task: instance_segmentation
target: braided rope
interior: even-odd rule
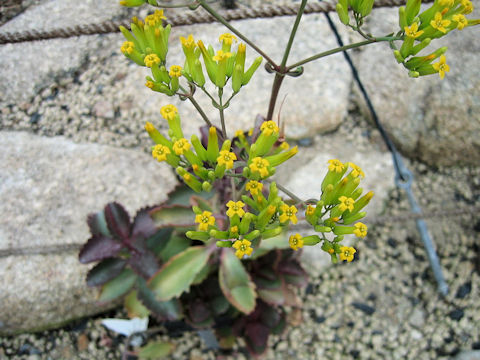
[[[130,27],[130,20],[120,20],[118,21],[106,21],[102,23],[85,24],[46,31],[38,30],[29,30],[21,32],[12,32],[0,33],[0,44],[15,43],[58,38],[66,38],[84,35],[89,35],[113,33],[119,31],[119,26]],[[274,5],[269,4],[251,8],[243,8],[232,10],[221,11],[220,13],[227,21],[260,18],[268,18],[282,16],[289,16],[296,15],[298,10],[298,5]],[[180,14],[172,14],[167,21],[173,26],[179,26],[208,23],[212,23],[216,21],[212,16],[205,11],[199,9],[194,12],[188,12]],[[328,2],[308,3],[305,8],[305,14],[330,12],[335,10],[335,4]],[[375,2],[374,7],[394,7],[404,5],[407,0],[380,0]],[[434,0],[427,0],[426,2],[431,2]]]

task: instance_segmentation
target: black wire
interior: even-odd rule
[[[360,79],[359,74],[349,55],[345,50],[342,53],[350,67],[355,81],[361,92],[373,119],[387,147],[392,154],[395,170],[399,178],[405,181],[407,180],[408,176],[405,172],[405,168],[401,162],[400,155],[396,149],[395,146],[387,134],[379,119],[368,94]],[[344,44],[335,25],[331,19],[328,13],[324,13],[331,29],[335,36],[339,46],[344,46]]]

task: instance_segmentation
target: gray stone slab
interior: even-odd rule
[[[0,132],[0,249],[4,255],[0,259],[0,276],[4,280],[0,297],[0,333],[54,326],[77,317],[88,315],[102,310],[95,304],[96,291],[88,290],[85,283],[85,275],[90,266],[81,265],[78,261],[78,246],[86,242],[90,235],[86,222],[87,214],[101,210],[107,202],[117,201],[125,205],[132,217],[139,208],[162,202],[176,182],[171,170],[164,164],[159,164],[142,151],[123,149],[93,144],[76,144],[61,137],[45,138],[26,133]],[[71,245],[74,250],[58,253],[55,246]]]

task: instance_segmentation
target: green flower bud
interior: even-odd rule
[[[405,38],[402,45],[400,49],[400,53],[403,58],[405,58],[409,56],[413,47],[413,46],[415,39],[411,37],[405,37]]]
[[[269,191],[268,200],[268,204],[270,204],[275,200],[277,199],[278,195],[278,189],[275,181],[270,184]]]
[[[242,234],[242,235],[247,233],[250,227],[250,224],[254,217],[253,214],[250,213],[246,213],[242,219],[239,226],[239,233]]]
[[[272,229],[270,229],[266,230],[262,232],[261,231],[261,235],[262,239],[266,239],[274,237],[279,235],[283,230],[284,229],[280,226],[277,227]]]
[[[331,227],[325,226],[318,225],[314,226],[315,231],[323,233],[327,233],[332,231]]]
[[[221,231],[213,229],[211,230],[210,231],[210,236],[217,239],[228,239],[230,238],[229,233],[228,231]]]
[[[241,66],[240,65],[236,65],[233,72],[232,81],[232,90],[236,93],[239,91],[242,85],[243,70]]]
[[[216,163],[219,153],[218,137],[217,133],[216,128],[212,126],[209,130],[208,142],[207,149],[207,159],[212,163]]]
[[[339,1],[336,6],[336,10],[340,20],[343,24],[348,25],[349,23],[349,19],[348,8],[343,6]]]
[[[185,233],[186,237],[187,237],[193,240],[199,240],[205,242],[209,240],[210,238],[210,237],[209,233],[200,231],[188,231]]]
[[[179,78],[175,77],[173,77],[171,78],[170,87],[173,92],[177,92],[179,88]]]
[[[198,59],[195,59],[193,69],[191,70],[194,82],[198,85],[198,86],[203,87],[205,83],[205,79],[201,63]]]
[[[191,142],[194,148],[197,155],[202,161],[206,161],[207,159],[207,152],[206,150],[201,143],[199,139],[196,135],[192,135],[191,140]]]
[[[358,213],[351,215],[353,214],[348,214],[344,216],[343,217],[343,223],[346,225],[348,225],[361,219],[365,217],[366,216],[366,212],[358,212]]]
[[[202,41],[201,40],[197,43],[202,54],[207,72],[208,75],[211,81],[215,84],[217,75],[217,64],[212,60],[213,55],[209,53],[209,52],[205,47]]]
[[[275,167],[281,164],[289,159],[295,155],[298,151],[298,146],[296,146],[286,151],[285,151],[275,155],[265,157],[266,160],[269,161],[270,165]]]
[[[411,55],[415,55],[426,47],[430,44],[431,40],[430,38],[425,38],[427,39],[424,39],[418,44],[414,46],[410,52]]]
[[[196,206],[192,206],[192,211],[196,214],[198,214],[196,215],[202,214],[203,210],[200,207]]]
[[[404,59],[405,60],[402,56],[399,50],[394,50],[393,55],[394,53],[395,58],[398,63],[403,63]]]
[[[160,144],[166,146],[171,150],[172,150],[173,143],[170,141],[165,137],[156,129],[152,123],[146,121],[145,128],[150,137],[156,144]]]
[[[355,200],[357,200],[361,195],[363,191],[363,189],[362,188],[358,188],[354,190],[350,196],[352,198]]]
[[[318,236],[316,235],[313,235],[305,237],[302,238],[303,242],[304,245],[308,246],[312,246],[318,244],[318,243],[323,240]]]
[[[244,239],[251,241],[252,241],[258,237],[259,235],[260,237],[260,232],[259,230],[255,230],[250,233],[244,236]]]
[[[146,42],[145,36],[143,32],[143,29],[139,28],[136,24],[132,23],[131,24],[131,30],[133,33],[138,43],[140,52],[144,53],[145,52],[146,52],[147,45],[146,47],[147,40]]]
[[[183,175],[182,176],[184,182],[191,188],[196,192],[200,193],[202,190],[202,183],[195,177],[189,173],[188,172]]]
[[[189,164],[193,165],[202,166],[202,162],[199,157],[190,150],[186,150],[188,151],[185,151],[183,155],[184,155],[187,160]]]
[[[269,205],[263,209],[258,215],[255,223],[255,227],[261,231],[263,231],[277,211],[277,207],[273,205]]]
[[[421,0],[407,0],[405,11],[406,17],[406,21],[408,26],[412,24],[414,20],[414,19],[417,15],[419,13],[421,4]]]
[[[333,227],[333,233],[336,235],[340,235],[353,234],[353,232],[355,229],[355,227],[353,226],[340,226],[336,225],[334,226]]]
[[[372,11],[374,0],[361,0],[360,3],[359,13],[364,17],[370,14],[371,10]]]
[[[259,207],[258,209],[258,204],[252,199],[246,195],[242,195],[242,201],[248,205],[251,208],[257,211],[260,211]]]
[[[407,25],[408,27],[406,16],[405,8],[406,7],[402,6],[398,8],[399,14],[399,25],[401,29],[404,29]]]
[[[212,184],[210,182],[206,181],[205,180],[202,184],[202,190],[206,192],[210,192],[212,189]]]
[[[243,86],[247,85],[250,80],[255,72],[258,68],[262,62],[263,58],[261,57],[259,57],[255,59],[253,63],[243,76],[242,80],[242,84]]]
[[[219,179],[223,178],[226,168],[226,166],[224,164],[222,165],[217,164],[215,168],[215,176],[218,180]]]
[[[120,0],[120,5],[127,7],[136,7],[144,4],[145,2],[145,0],[122,0],[121,2]]]

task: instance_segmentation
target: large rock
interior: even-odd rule
[[[118,201],[125,205],[131,216],[141,207],[162,202],[175,183],[174,176],[165,164],[159,164],[142,151],[122,149],[92,144],[76,144],[61,137],[45,138],[24,133],[0,132],[0,165],[2,169],[0,176],[0,277],[4,280],[0,297],[0,334],[55,326],[74,318],[94,313],[99,310],[95,302],[96,291],[88,290],[85,283],[85,277],[88,267],[79,263],[77,257],[79,246],[88,240],[89,232],[85,219],[88,213],[100,211],[107,202]]]
[[[480,102],[480,75],[477,57],[480,47],[478,40],[480,27],[473,27],[460,31],[453,31],[444,38],[432,42],[425,54],[442,46],[448,46],[446,57],[451,69],[442,81],[437,74],[414,79],[409,78],[406,69],[397,64],[390,49],[387,44],[377,44],[366,47],[357,60],[361,78],[386,129],[400,149],[408,156],[425,162],[431,165],[445,165],[478,164],[480,160]],[[396,9],[377,9],[372,14],[370,30],[373,34],[380,36],[398,30],[398,13]],[[478,19],[480,11],[468,16]]]
[[[165,128],[165,122],[160,119],[159,110],[162,105],[173,103],[179,107],[187,137],[196,132],[203,123],[195,108],[187,101],[182,103],[177,99],[153,92],[145,86],[145,76],[150,74],[149,69],[140,67],[126,59],[119,49],[124,40],[122,34],[111,34],[104,36],[93,36],[0,46],[0,55],[5,65],[0,68],[0,107],[5,117],[4,126],[13,130],[36,128],[43,134],[50,135],[64,134],[78,141],[92,141],[125,146],[139,146],[145,139],[142,128],[145,120],[154,121],[157,126]],[[305,74],[298,78],[286,77],[278,98],[275,118],[285,97],[280,116],[287,122],[290,136],[298,138],[333,130],[338,127],[347,110],[351,79],[351,74],[341,55],[336,55],[305,65]],[[266,115],[273,78],[261,66],[251,81],[232,101],[225,113],[227,126],[231,133],[240,128],[250,128],[257,113]],[[289,16],[271,19],[257,19],[232,22],[276,61],[280,62],[294,18]],[[336,46],[335,41],[322,15],[314,14],[303,17],[290,57],[290,63]],[[196,38],[219,48],[218,37],[227,30],[220,24],[175,27],[171,32],[168,66],[184,63],[179,37],[192,33]],[[199,89],[195,95],[202,107],[215,124],[220,125],[218,110],[213,107],[209,98]],[[21,29],[32,12],[30,8],[17,21],[1,31],[11,31]],[[125,134],[123,144],[107,134],[111,132]],[[247,66],[258,55],[249,47],[247,53]],[[61,17],[72,17],[71,13],[78,11],[74,5]],[[105,20],[92,16],[90,22]],[[42,28],[45,24],[37,20],[37,27]],[[98,137],[99,129],[104,135],[102,139]],[[225,93],[230,96],[230,84]],[[116,121],[110,121],[113,112]],[[26,57],[21,63],[15,60]],[[24,54],[36,54],[35,58]],[[80,134],[77,130],[78,126],[83,130]],[[213,85],[209,90],[214,91]]]

